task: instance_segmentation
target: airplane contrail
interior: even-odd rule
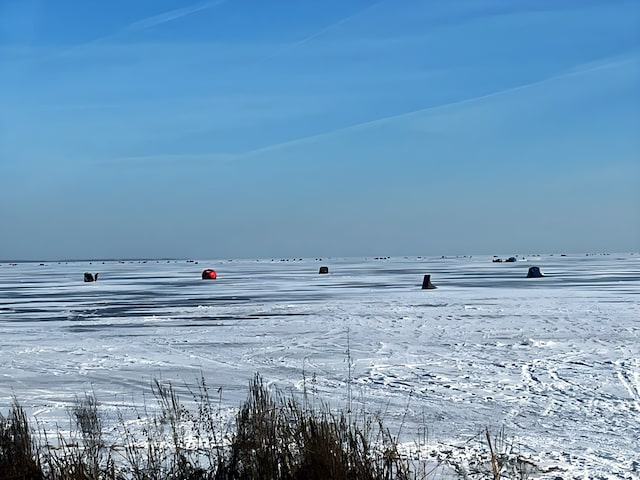
[[[204,10],[218,6],[226,2],[228,0],[208,0],[177,9],[171,10],[135,21],[114,32],[82,43],[71,47],[65,50],[41,57],[39,60],[49,60],[57,58],[65,57],[83,49],[100,44],[106,41],[116,39],[124,35],[141,32],[147,29],[173,21]]]
[[[109,38],[127,33],[139,32],[162,24],[176,20],[194,13],[218,6],[227,1],[228,0],[211,0],[172,10],[155,15],[133,22],[114,34],[104,38]]]
[[[268,145],[254,149],[236,153],[227,153],[219,152],[215,153],[193,154],[145,155],[113,158],[100,163],[109,164],[115,162],[158,162],[232,162],[249,158],[253,156],[295,146],[301,145],[321,139],[339,135],[353,131],[357,131],[430,112],[435,112],[449,108],[473,103],[483,100],[500,96],[534,87],[558,80],[574,77],[626,64],[637,64],[637,56],[624,55],[604,58],[598,61],[578,65],[571,69],[542,79],[481,95],[443,104],[431,106],[374,119],[331,130],[324,132]]]
[[[277,57],[302,45],[318,37],[319,37],[341,25],[359,16],[375,7],[376,7],[385,2],[387,0],[380,0],[375,2],[352,14],[342,18],[315,32],[308,36],[284,46],[275,52],[262,58],[250,65],[253,66],[257,66],[262,64],[267,61]]]
[[[430,106],[370,120],[328,131],[273,144],[236,154],[235,158],[240,159],[289,147],[303,144],[320,139],[367,128],[426,113],[463,105],[523,90],[561,79],[575,77],[585,74],[637,61],[637,59],[617,56],[605,58],[599,61],[579,65],[573,69],[538,80],[481,95],[443,104]]]

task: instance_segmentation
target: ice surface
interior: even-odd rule
[[[427,257],[205,261],[92,262],[0,264],[0,411],[6,413],[14,395],[27,410],[45,424],[68,424],[68,408],[78,396],[92,390],[106,409],[148,404],[152,379],[171,381],[187,398],[186,385],[195,386],[202,373],[212,391],[222,387],[224,405],[234,408],[245,398],[249,381],[256,372],[285,391],[309,389],[339,409],[351,399],[354,408],[383,414],[392,431],[402,423],[403,438],[410,442],[425,427],[433,444],[461,443],[486,427],[499,429],[539,462],[560,467],[550,478],[638,478],[640,437],[640,255],[546,255],[512,263],[492,263],[490,257],[432,258]],[[215,268],[219,279],[204,282],[199,275],[204,268]],[[545,278],[525,279],[531,265],[540,266]],[[430,274],[437,290],[421,290],[423,274]],[[97,283],[83,283],[84,271],[101,272]],[[317,275],[320,264],[329,266],[329,275]]]

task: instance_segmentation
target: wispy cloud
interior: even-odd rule
[[[206,154],[169,154],[151,155],[125,156],[114,158],[104,159],[96,161],[97,164],[106,165],[117,165],[133,163],[145,164],[147,163],[155,165],[163,164],[172,165],[170,164],[225,162],[238,159],[238,155],[221,153],[208,153]]]

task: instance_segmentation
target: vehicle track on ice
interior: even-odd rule
[[[616,368],[616,373],[619,380],[622,385],[629,394],[633,401],[635,407],[640,413],[640,366],[638,365],[639,361],[636,359],[630,359],[628,360],[619,360],[615,362]]]

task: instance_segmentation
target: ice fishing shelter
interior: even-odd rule
[[[205,269],[202,273],[202,279],[216,279],[217,277],[216,271],[212,269]]]
[[[539,270],[541,269],[537,266],[533,266],[528,269],[527,278],[537,278],[544,277],[544,274]]]
[[[430,279],[430,275],[424,275],[423,279],[422,288],[423,289],[436,289],[437,287],[431,283]]]

